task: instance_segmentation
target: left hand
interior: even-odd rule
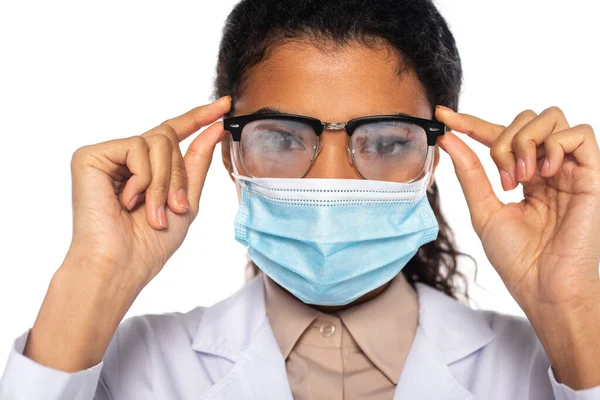
[[[513,297],[525,311],[541,303],[557,305],[574,305],[593,296],[600,301],[600,285],[598,269],[600,260],[600,151],[592,128],[588,125],[569,126],[562,111],[555,107],[548,108],[539,115],[529,110],[522,113],[507,127],[490,123],[470,115],[457,113],[439,107],[435,116],[450,129],[464,133],[490,148],[491,155],[499,169],[503,188],[507,190],[515,188],[520,180],[523,186],[524,199],[519,203],[503,204],[494,193],[489,180],[476,154],[452,132],[448,132],[437,141],[451,157],[470,210],[474,228],[481,240],[488,259],[497,271]]]
[[[475,231],[481,239],[485,253],[511,294],[529,318],[557,369],[557,359],[574,350],[572,337],[566,338],[566,329],[577,331],[577,341],[585,334],[593,335],[595,341],[600,333],[600,152],[593,129],[587,124],[570,127],[562,111],[556,107],[548,108],[538,115],[530,110],[523,112],[507,127],[490,123],[470,115],[457,113],[444,107],[437,107],[435,117],[450,129],[464,133],[490,148],[490,153],[498,168],[504,190],[514,189],[520,181],[523,186],[524,199],[518,203],[503,204],[495,194],[479,159],[472,149],[450,131],[438,139],[438,145],[450,155],[467,201]],[[590,327],[596,331],[582,333],[579,324]],[[558,326],[566,321],[573,323],[562,332]],[[568,361],[563,361],[561,367],[566,377]],[[580,349],[583,358],[591,345]],[[565,345],[568,339],[572,348]]]

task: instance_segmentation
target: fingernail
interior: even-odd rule
[[[182,207],[189,210],[190,206],[187,198],[186,191],[182,188],[178,191],[177,195],[177,199],[179,203],[181,206]]]
[[[134,198],[130,200],[128,207],[129,210],[132,210],[135,206],[139,197],[140,194],[138,192],[138,194],[134,196]]]
[[[437,105],[436,108],[436,109],[447,110],[449,112],[454,112],[453,110],[445,106],[441,105]]]
[[[547,176],[549,173],[549,160],[546,158],[543,163],[543,165],[541,171],[542,176]]]
[[[523,159],[519,157],[517,161],[517,179],[519,182],[523,182],[527,175],[527,170],[526,165]]]
[[[501,182],[504,190],[508,190],[513,187],[513,182],[511,177],[506,171],[502,170],[500,170]]]
[[[227,103],[232,98],[229,96],[223,96],[221,97],[216,99],[210,104],[221,103]]]
[[[165,206],[163,205],[164,206],[159,206],[158,209],[157,214],[159,222],[159,225],[164,228],[167,228],[167,222]]]

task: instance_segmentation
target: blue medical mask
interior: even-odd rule
[[[247,247],[248,256],[268,276],[304,303],[319,305],[344,305],[381,286],[395,277],[415,254],[420,246],[436,239],[438,232],[437,220],[425,194],[431,173],[430,161],[425,176],[416,182],[408,183],[347,179],[295,178],[252,178],[233,173],[241,187],[241,201],[235,220],[235,240]]]

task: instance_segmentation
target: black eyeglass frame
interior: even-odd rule
[[[427,142],[428,146],[434,146],[439,136],[443,135],[446,131],[446,126],[442,123],[438,121],[425,119],[406,115],[381,115],[367,116],[355,118],[345,123],[341,122],[324,122],[315,118],[295,114],[277,113],[264,113],[260,114],[252,114],[223,118],[224,130],[231,132],[233,141],[240,142],[243,129],[249,123],[257,120],[268,119],[281,119],[304,123],[313,128],[318,138],[324,129],[341,130],[345,130],[350,137],[359,126],[365,123],[370,123],[390,121],[408,122],[419,126],[424,129],[427,136]]]

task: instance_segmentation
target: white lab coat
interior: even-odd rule
[[[131,317],[121,323],[102,361],[89,369],[72,373],[68,373],[42,366],[23,356],[22,352],[29,330],[16,339],[0,384],[0,400],[117,400],[176,399],[187,400],[230,399],[292,399],[283,359],[265,312],[263,280],[260,275],[230,297],[208,308],[198,307],[186,313],[172,313]],[[394,400],[439,399],[504,399],[567,400],[600,399],[600,386],[580,391],[575,391],[557,382],[542,347],[527,320],[490,311],[472,310],[444,294],[423,284],[416,283],[419,305],[419,325],[394,395]]]

